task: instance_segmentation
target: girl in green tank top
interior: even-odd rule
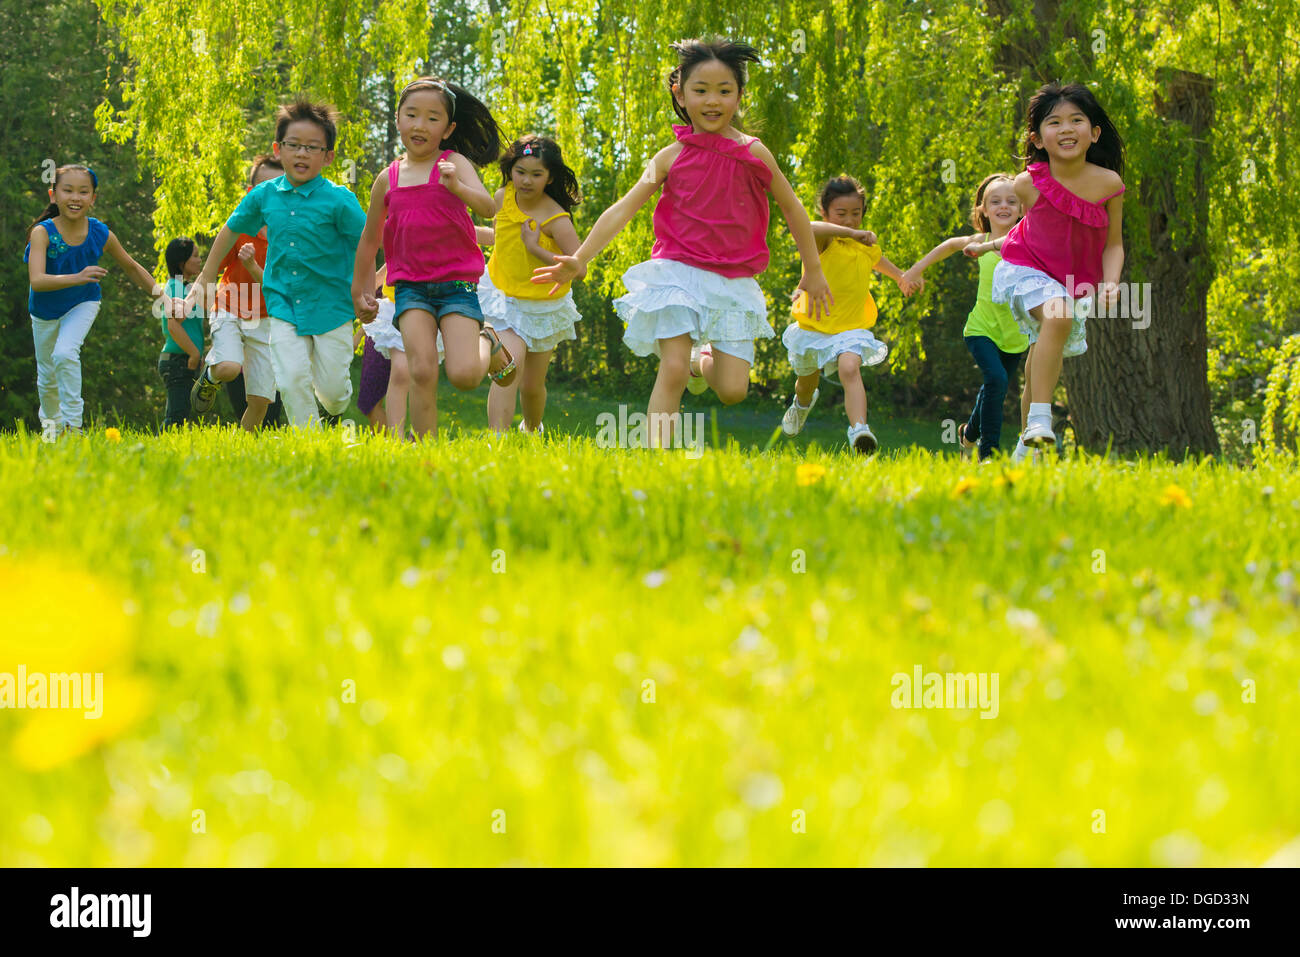
[[[923,286],[922,274],[925,268],[960,251],[979,262],[979,279],[976,300],[963,329],[963,338],[984,377],[971,416],[957,428],[958,441],[964,450],[978,445],[980,462],[988,461],[999,447],[1003,404],[1008,389],[1016,383],[1020,358],[1029,347],[1028,339],[1018,326],[1006,305],[994,303],[991,299],[993,272],[1000,259],[998,251],[1011,228],[1023,215],[1010,175],[995,173],[985,178],[976,192],[969,220],[977,233],[954,236],[940,243],[909,269],[903,276],[915,288]],[[1019,461],[1027,451],[1019,442],[1012,459]],[[1022,425],[1027,411],[1022,400]]]

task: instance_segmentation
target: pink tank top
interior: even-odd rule
[[[422,185],[399,187],[398,180],[400,159],[388,166],[389,189],[386,195],[387,210],[383,238],[387,267],[387,282],[392,284],[399,280],[421,282],[478,281],[484,271],[485,259],[477,243],[473,224],[464,201],[438,182],[439,172],[436,162],[427,182]],[[447,149],[437,159],[443,161],[452,151]]]
[[[1049,163],[1037,162],[1028,166],[1032,181],[1040,196],[1033,206],[1008,234],[1001,250],[1001,257],[1008,262],[1038,269],[1069,288],[1077,288],[1086,284],[1094,291],[1102,279],[1102,257],[1108,233],[1109,217],[1104,204],[1111,198],[1125,191],[1125,186],[1100,203],[1089,202],[1074,194],[1051,175]]]
[[[673,130],[683,147],[669,171],[653,216],[655,239],[651,259],[669,259],[732,278],[755,276],[767,267],[769,259],[766,237],[769,219],[768,192],[772,172],[746,145],[714,133],[693,133],[690,125],[674,125]]]

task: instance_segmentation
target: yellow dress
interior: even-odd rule
[[[529,253],[522,240],[520,226],[527,221],[533,221],[516,205],[514,183],[506,183],[502,206],[495,219],[495,243],[487,267],[488,274],[495,289],[506,296],[521,299],[545,300],[562,298],[570,291],[571,283],[564,283],[553,296],[546,295],[550,286],[530,282],[534,269],[547,264]],[[542,232],[539,237],[539,246],[554,254],[561,254],[561,249],[550,236]],[[562,211],[542,222],[540,228],[559,218],[570,215]]]
[[[815,319],[808,314],[808,293],[802,293],[790,312],[800,328],[826,334],[834,334],[853,329],[869,329],[874,326],[878,315],[876,305],[870,291],[874,267],[884,255],[878,245],[867,246],[855,240],[843,237],[834,237],[820,253],[820,262],[834,301],[829,315],[823,313]]]

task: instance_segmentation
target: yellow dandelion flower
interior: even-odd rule
[[[1191,499],[1183,489],[1176,485],[1170,484],[1164,488],[1159,500],[1160,504],[1165,505],[1187,508],[1192,505]]]
[[[978,487],[980,483],[978,479],[967,477],[962,477],[954,487],[951,494],[953,498],[957,498]]]
[[[826,474],[826,469],[822,465],[811,463],[804,463],[797,466],[796,473],[796,481],[798,486],[808,486],[818,483]]]
[[[120,431],[116,428],[110,427],[105,430],[105,436],[110,442],[119,443],[122,437]]]

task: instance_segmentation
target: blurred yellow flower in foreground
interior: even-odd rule
[[[967,477],[962,477],[954,487],[951,494],[953,498],[957,498],[978,487],[980,483],[978,479]]]
[[[105,430],[105,436],[110,442],[117,443],[121,441],[121,432],[116,428],[110,427]]]
[[[52,697],[29,695],[33,680],[48,685],[50,675],[92,676],[102,675],[102,698],[92,707],[18,707],[9,702],[0,711],[0,721],[23,721],[12,743],[16,762],[30,770],[44,770],[76,757],[114,737],[149,711],[153,695],[146,681],[131,675],[130,655],[136,627],[125,609],[125,596],[110,583],[79,568],[38,555],[22,555],[21,562],[11,557],[0,559],[0,592],[14,599],[7,603],[7,624],[0,633],[0,679],[17,699],[54,704]],[[25,674],[27,687],[17,688],[20,674]],[[99,712],[99,717],[86,717],[91,710]]]
[[[1192,504],[1191,499],[1183,489],[1176,485],[1170,484],[1163,489],[1159,502],[1163,505],[1170,505],[1185,508],[1189,508]]]
[[[812,463],[804,463],[797,466],[796,471],[796,481],[798,486],[808,486],[818,483],[826,474],[826,470],[823,466]]]

